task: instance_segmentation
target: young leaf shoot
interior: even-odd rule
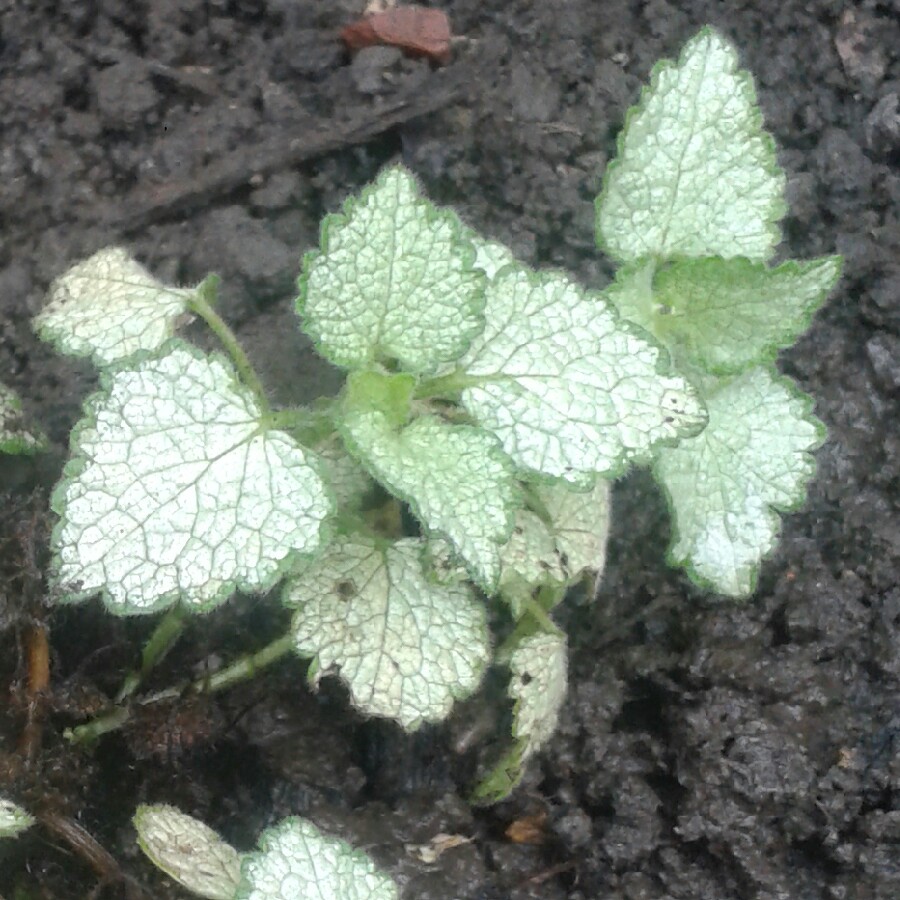
[[[707,27],[688,43],[677,63],[659,63],[619,139],[619,155],[606,172],[596,218],[598,244],[623,265],[607,294],[623,316],[651,332],[670,352],[678,368],[698,389],[711,417],[707,429],[673,447],[657,448],[653,470],[669,501],[675,526],[669,561],[685,567],[695,582],[725,595],[742,598],[753,592],[762,557],[773,548],[780,526],[779,513],[798,507],[814,472],[812,452],[824,441],[825,429],[811,412],[812,400],[775,370],[775,354],[798,338],[841,274],[838,257],[768,266],[781,236],[778,223],[785,212],[785,176],[776,163],[774,141],[764,129],[751,76],[739,68],[735,48]]]

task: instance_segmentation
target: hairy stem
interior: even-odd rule
[[[194,686],[201,692],[213,693],[254,677],[265,668],[287,655],[293,646],[292,636],[288,634],[278,638],[257,652],[243,656],[228,666],[196,682]]]
[[[170,688],[133,702],[138,706],[164,699],[174,699],[187,693],[214,693],[255,677],[265,668],[287,655],[294,644],[290,633],[276,639],[255,653],[244,655],[222,670],[196,680],[185,688]],[[65,732],[65,737],[73,743],[91,743],[102,735],[119,729],[131,719],[131,706],[119,705],[108,712],[86,723]]]
[[[126,706],[116,706],[111,710],[86,723],[64,731],[64,737],[72,743],[89,745],[95,741],[104,734],[117,730],[126,724],[130,718],[130,709]]]
[[[332,416],[332,402],[326,406],[314,407],[291,407],[270,412],[266,417],[265,422],[266,427],[290,432],[303,446],[315,446],[334,433],[335,428]]]
[[[442,398],[455,399],[465,388],[476,386],[483,383],[486,379],[468,375],[461,371],[456,371],[450,374],[424,379],[415,387],[414,398],[419,399]]]
[[[137,689],[156,665],[164,658],[180,637],[187,625],[188,615],[181,606],[176,606],[167,611],[144,646],[142,656],[140,669],[128,673],[115,699],[115,703],[121,703],[134,694]]]
[[[551,618],[547,610],[557,606],[564,594],[564,589],[561,590],[555,586],[544,586],[539,589],[538,599],[529,599],[524,607],[526,611],[541,627],[545,632],[559,636],[566,636]]]
[[[244,384],[254,392],[264,414],[269,414],[270,410],[268,400],[261,381],[234,333],[224,320],[215,310],[213,305],[219,281],[216,276],[208,276],[199,286],[195,296],[190,301],[190,309],[203,319],[219,340],[231,358]]]

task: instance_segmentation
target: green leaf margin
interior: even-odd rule
[[[661,73],[683,65],[695,41],[712,36],[717,37],[734,49],[733,44],[714,27],[706,25],[684,44],[676,59],[666,58],[657,61],[652,67],[649,78],[642,86],[638,101],[627,110],[623,125],[617,135],[615,156],[608,164],[604,172],[601,192],[594,200],[595,218],[595,242],[597,247],[619,265],[638,262],[634,260],[621,259],[611,252],[600,229],[600,210],[608,192],[610,179],[613,173],[623,162],[626,137],[632,120],[645,111],[648,100],[659,87]],[[765,122],[759,103],[753,75],[737,59],[736,76],[743,82],[747,100],[752,109],[753,125],[758,128],[771,162],[769,169],[771,174],[784,178],[783,171],[777,161],[777,145],[772,134],[765,129]],[[780,223],[789,210],[783,191],[780,200],[769,212],[770,220],[769,231],[772,237],[772,245],[776,246],[783,239]]]
[[[481,334],[484,328],[485,290],[488,281],[485,273],[476,265],[477,253],[475,247],[469,237],[471,230],[459,217],[453,209],[435,204],[427,196],[417,175],[402,164],[382,168],[373,181],[367,184],[357,193],[349,195],[343,202],[340,211],[326,215],[319,225],[319,246],[302,254],[300,273],[296,280],[298,294],[294,301],[294,308],[300,320],[300,328],[312,341],[318,353],[331,362],[331,357],[321,349],[321,335],[311,328],[306,313],[306,303],[310,270],[315,261],[329,252],[331,230],[342,227],[349,222],[357,206],[362,204],[381,187],[382,178],[395,169],[402,169],[416,184],[419,195],[417,204],[424,209],[428,222],[444,220],[450,223],[454,236],[454,244],[465,267],[472,272],[484,276],[480,293],[480,302],[471,312],[481,320],[481,327],[463,340],[460,351],[454,359],[459,359],[467,352],[473,340]],[[332,363],[349,372],[364,367],[354,367]]]
[[[141,351],[111,366],[106,366],[99,371],[100,387],[85,399],[83,414],[70,433],[70,456],[51,495],[49,507],[59,518],[52,531],[50,542],[52,553],[49,572],[52,600],[63,605],[83,602],[99,594],[106,608],[117,617],[151,614],[180,603],[181,591],[174,591],[164,595],[152,605],[140,610],[123,610],[110,602],[108,591],[104,588],[88,590],[65,590],[58,582],[58,568],[57,549],[62,535],[66,505],[65,496],[67,488],[86,468],[88,461],[75,451],[83,432],[96,426],[97,413],[110,393],[115,375],[121,371],[132,370],[147,360],[160,358],[175,350],[184,350],[198,360],[214,360],[222,363],[231,375],[230,384],[239,392],[252,392],[240,379],[230,358],[218,351],[207,353],[179,338],[171,338],[155,351]],[[217,607],[239,591],[255,594],[264,593],[276,585],[298,562],[315,554],[291,550],[277,566],[275,572],[259,586],[238,580],[224,581],[212,599],[205,603],[182,607],[192,614],[201,614]],[[309,464],[320,478],[325,486],[328,501],[334,511],[335,501],[325,466],[320,463],[314,451],[303,446]],[[319,527],[320,543],[317,552],[332,540],[334,525],[327,516]]]
[[[815,429],[815,438],[803,453],[809,457],[812,464],[809,479],[799,487],[795,501],[785,506],[766,505],[766,514],[775,525],[773,534],[776,541],[783,528],[783,515],[799,511],[807,501],[808,487],[816,477],[817,465],[815,453],[827,440],[827,427],[814,413],[815,399],[806,393],[790,378],[770,370],[773,381],[785,389],[788,394],[800,404],[803,416]],[[719,596],[736,600],[749,598],[756,591],[762,566],[776,548],[777,544],[763,553],[750,577],[750,591],[740,596],[722,594],[716,584],[701,574],[691,565],[690,558],[678,559],[673,552],[680,538],[674,504],[670,492],[662,479],[657,477],[655,463],[652,467],[654,480],[664,496],[672,528],[672,535],[666,553],[666,559],[669,566],[684,570],[694,585]]]

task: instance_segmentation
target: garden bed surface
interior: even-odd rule
[[[33,460],[3,460],[0,472],[0,707],[0,789],[42,814],[46,824],[0,846],[0,898],[184,897],[135,847],[130,818],[138,802],[169,802],[206,821],[238,847],[249,850],[262,827],[295,812],[367,849],[415,900],[887,899],[900,896],[900,14],[898,3],[770,0],[739,4],[622,0],[445,0],[458,42],[443,69],[380,48],[349,59],[337,35],[362,9],[350,0],[169,0],[44,3],[24,0],[0,6],[0,380],[15,388],[51,438],[51,451]],[[476,769],[502,746],[502,680],[496,676],[446,724],[411,735],[353,714],[335,683],[311,696],[300,660],[287,661],[246,686],[201,702],[180,701],[150,710],[86,755],[70,748],[61,733],[117,687],[153,623],[111,618],[96,603],[46,612],[51,637],[53,702],[34,758],[24,764],[21,638],[41,609],[48,490],[58,476],[82,400],[97,384],[91,366],[59,358],[29,328],[53,277],[109,243],[126,245],[160,278],[192,284],[213,270],[224,278],[222,306],[278,402],[305,402],[341,383],[296,330],[292,299],[301,254],[318,243],[318,221],[391,161],[401,160],[420,177],[427,193],[533,266],[565,268],[593,288],[607,285],[613,268],[593,247],[593,201],[625,116],[656,59],[672,56],[706,22],[730,37],[757,81],[760,102],[789,181],[783,258],[844,254],[844,278],[805,336],[779,363],[811,395],[830,432],[805,509],[785,519],[783,538],[750,601],[736,604],[705,595],[664,564],[669,525],[664,504],[646,474],[633,473],[616,486],[608,571],[596,602],[573,596],[556,616],[571,636],[570,690],[557,734],[511,799],[493,808],[475,809],[466,800]],[[286,620],[275,598],[238,598],[193,627],[152,679],[159,688],[275,636]],[[114,869],[46,825],[76,821],[109,853],[128,883],[103,881]],[[427,864],[415,850],[442,832],[473,839]]]

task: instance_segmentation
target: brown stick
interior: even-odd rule
[[[31,764],[39,756],[42,740],[43,722],[48,689],[50,684],[50,651],[47,630],[42,624],[33,624],[26,629],[25,640],[27,667],[25,696],[27,701],[26,721],[19,743],[19,751],[26,763]]]
[[[362,109],[343,119],[312,119],[294,124],[289,134],[281,133],[272,138],[234,151],[186,179],[150,188],[138,188],[122,200],[102,205],[93,215],[94,220],[127,234],[221,197],[247,184],[252,177],[279,171],[345,147],[363,143],[393,127],[447,106],[462,97],[465,81],[461,68],[455,67],[433,74],[413,95],[390,98],[378,107]]]
[[[40,754],[43,732],[43,726],[50,689],[50,654],[49,631],[46,623],[47,611],[42,599],[43,573],[39,549],[46,538],[46,511],[44,498],[39,494],[34,494],[30,502],[30,516],[16,527],[16,536],[21,554],[21,564],[18,578],[24,605],[32,607],[30,621],[24,630],[26,673],[25,699],[27,704],[25,725],[19,743],[20,754],[28,765],[33,764]]]
[[[210,69],[206,67],[172,67],[111,46],[105,46],[92,42],[85,42],[80,47],[100,63],[127,63],[144,69],[153,74],[170,80],[181,87],[189,89],[210,97],[214,96],[219,92],[216,80]]]
[[[147,895],[138,884],[124,874],[113,856],[82,826],[73,819],[55,812],[38,813],[37,818],[43,826],[67,844],[83,861],[87,863],[103,883],[120,884],[124,886],[128,900],[147,900]]]
[[[26,694],[29,701],[33,701],[46,691],[50,683],[50,652],[47,631],[43,625],[31,625],[26,632],[27,664],[28,670]]]

